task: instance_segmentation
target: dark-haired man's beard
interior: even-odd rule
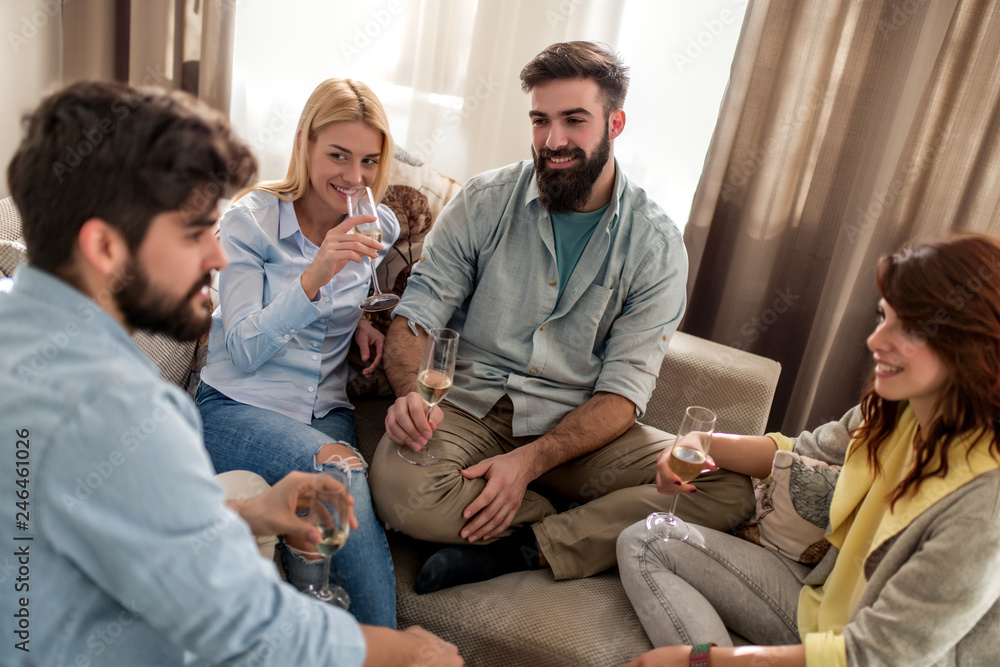
[[[532,145],[532,154],[536,171],[536,181],[539,189],[541,204],[552,213],[568,213],[580,210],[590,198],[594,185],[610,156],[610,138],[607,128],[604,137],[592,156],[588,158],[582,148],[551,150],[544,148],[539,154]],[[549,167],[546,160],[554,157],[570,157],[578,159],[577,165],[569,168],[557,169]]]
[[[211,277],[208,273],[200,280],[179,301],[151,285],[149,277],[133,259],[126,265],[121,289],[113,295],[115,301],[127,324],[131,327],[165,335],[182,342],[196,340],[211,328],[211,311],[207,307],[203,309],[193,305],[192,300],[205,286],[211,284]]]

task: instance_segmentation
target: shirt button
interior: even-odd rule
[[[291,336],[287,334],[282,337],[286,340],[289,340]]]
[[[294,334],[296,333],[296,331],[295,329],[291,329],[290,328],[289,333]]]
[[[663,335],[662,339],[665,341],[667,341],[669,338],[669,336],[667,335]]]
[[[326,323],[326,318],[322,318],[318,321],[321,323]]]
[[[538,372],[537,369],[533,368],[529,370],[529,373],[532,375],[537,375]]]
[[[540,332],[545,330],[545,326],[544,324],[539,327]]]
[[[331,302],[331,298],[329,297],[325,297],[324,300],[325,302],[329,303]]]
[[[419,261],[421,262],[425,261],[425,257],[426,256],[422,255],[419,257]]]
[[[317,342],[313,342],[312,345],[314,348],[319,347],[319,343]]]
[[[549,285],[551,286],[555,286],[557,284],[556,280],[553,279],[549,281]]]
[[[312,360],[316,360],[318,359],[318,355],[312,355]]]
[[[308,388],[309,393],[310,392],[314,392],[314,387],[310,386]]]

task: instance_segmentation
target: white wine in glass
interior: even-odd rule
[[[429,418],[432,408],[444,398],[452,386],[459,342],[459,333],[449,328],[436,328],[428,330],[428,337],[417,378],[417,390],[426,407],[426,414]],[[418,451],[404,444],[399,446],[398,453],[404,460],[415,465],[425,466],[437,463],[439,458],[433,447],[426,445]]]
[[[323,558],[320,581],[313,583],[304,591],[313,597],[345,609],[349,608],[350,598],[347,592],[340,586],[329,584],[331,557],[345,545],[350,533],[348,519],[350,511],[346,491],[349,487],[349,470],[339,463],[315,464],[318,474],[314,479],[314,491],[308,519],[320,532],[320,541],[315,544],[316,550]]]
[[[716,422],[716,415],[709,409],[697,406],[689,406],[686,411],[669,456],[669,466],[683,483],[689,483],[698,477],[704,470]],[[673,539],[683,541],[688,539],[690,534],[687,524],[675,515],[677,500],[680,494],[674,493],[668,513],[654,512],[647,517],[646,524],[648,530],[665,541]]]
[[[366,187],[357,188],[347,196],[348,213],[350,217],[361,215],[373,216],[377,219],[373,222],[360,224],[355,226],[352,232],[375,240],[381,244],[383,233],[379,222],[377,208],[370,188]],[[399,295],[382,293],[379,287],[375,269],[374,261],[370,260],[371,279],[373,294],[363,300],[358,307],[367,312],[376,312],[386,310],[395,306],[399,300]]]

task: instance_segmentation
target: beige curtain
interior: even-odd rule
[[[1000,5],[987,0],[750,0],[728,87],[685,233],[691,259],[690,304],[682,330],[774,358],[784,366],[768,428],[793,434],[838,416],[856,402],[873,365],[864,341],[875,323],[874,266],[878,258],[910,240],[960,230],[1000,233]]]
[[[137,86],[155,86],[185,89],[228,115],[230,105],[236,0],[86,0],[64,3],[62,10],[62,66],[64,83],[82,79],[118,80]]]

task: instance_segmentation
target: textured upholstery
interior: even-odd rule
[[[671,341],[657,380],[656,387],[641,421],[673,434],[680,424],[685,406],[702,405],[714,411],[718,415],[717,432],[751,435],[763,433],[780,371],[780,364],[773,360],[687,334],[678,332]]]
[[[20,217],[11,197],[0,199],[0,241],[15,241],[20,240],[21,234],[21,224]]]
[[[0,272],[5,276],[11,276],[15,267],[26,260],[26,251],[24,246],[18,242],[9,240],[4,240],[0,239]]]
[[[620,584],[616,568],[584,580],[554,581],[547,570],[516,573],[419,597],[412,589],[421,564],[437,547],[391,532],[389,538],[397,576],[398,617],[400,628],[418,624],[455,643],[469,666],[619,666],[652,648]],[[643,422],[674,433],[688,404],[703,404],[719,414],[719,431],[762,435],[780,371],[778,362],[679,332],[671,342]],[[354,400],[361,452],[369,461],[382,434],[384,418],[391,399]],[[734,644],[747,643],[733,634]]]

